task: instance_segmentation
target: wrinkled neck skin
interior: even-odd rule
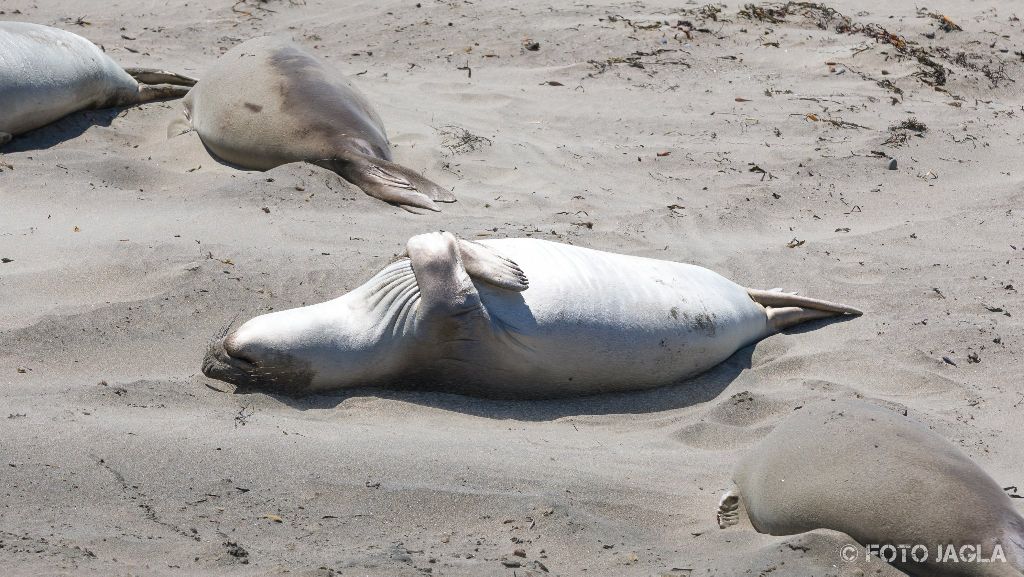
[[[404,259],[393,263],[355,290],[324,305],[330,305],[336,314],[344,315],[344,319],[335,318],[335,324],[328,322],[328,330],[344,332],[336,342],[340,346],[331,352],[332,358],[315,375],[311,384],[313,390],[348,388],[388,384],[404,375],[415,358],[413,351],[419,340],[417,313],[420,297],[418,286],[409,259]]]
[[[254,324],[254,329],[277,334],[277,349],[287,352],[287,364],[299,372],[306,372],[309,376],[308,386],[299,393],[313,393],[332,390],[390,384],[403,376],[417,359],[412,350],[417,344],[417,314],[419,299],[418,287],[409,259],[404,259],[393,263],[355,290],[332,301],[258,317],[239,329],[242,339],[247,325]],[[259,327],[261,318],[267,321],[265,327]]]

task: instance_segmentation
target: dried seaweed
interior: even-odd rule
[[[689,69],[690,64],[683,60],[679,59],[656,59],[652,61],[644,61],[644,58],[654,57],[665,53],[678,52],[676,49],[667,49],[661,48],[649,52],[641,51],[637,51],[627,56],[609,58],[602,61],[594,60],[589,60],[588,63],[595,67],[596,71],[588,74],[588,77],[594,77],[608,71],[613,66],[621,64],[640,69],[646,69],[646,66],[661,65],[681,65]]]
[[[719,4],[706,4],[697,9],[696,13],[700,17],[706,20],[718,21],[718,18],[723,9],[723,5]]]
[[[778,3],[757,5],[748,4],[738,13],[741,17],[774,23],[784,22],[789,15],[797,15],[814,22],[819,29],[834,29],[837,33],[862,35],[873,39],[877,42],[893,46],[900,55],[915,59],[922,68],[915,75],[928,85],[940,87],[947,83],[947,70],[943,65],[936,61],[930,51],[898,34],[893,33],[875,23],[859,23],[832,8],[819,3],[790,1],[782,4]],[[891,82],[885,81],[888,87],[893,86]]]
[[[996,88],[1008,82],[1016,82],[1006,72],[1006,62],[1001,60],[993,62],[990,60],[983,64],[976,63],[975,60],[985,59],[985,56],[976,54],[969,54],[962,51],[953,56],[949,50],[943,47],[940,47],[935,49],[943,58],[962,68],[980,73],[988,79],[992,88]]]
[[[779,6],[777,5],[765,5],[745,4],[738,12],[738,17],[776,24],[785,21],[789,4]]]
[[[925,8],[918,8],[918,14],[923,17],[929,17],[939,22],[939,28],[945,32],[962,31],[963,29],[949,17],[943,14],[935,12],[930,12]]]
[[[441,146],[449,151],[449,155],[461,154],[465,154],[473,152],[481,148],[485,145],[490,146],[493,142],[488,138],[473,134],[464,128],[453,125],[447,125],[435,129],[441,136],[442,139]]]
[[[911,118],[902,122],[889,127],[890,136],[882,144],[897,147],[905,145],[913,135],[922,136],[928,129],[927,125],[915,118]]]

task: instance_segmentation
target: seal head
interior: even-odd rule
[[[308,363],[294,353],[300,349],[288,348],[289,338],[279,338],[280,333],[270,331],[257,335],[250,329],[239,338],[237,331],[224,338],[216,339],[208,348],[201,369],[206,376],[235,385],[237,393],[256,390],[289,395],[300,395],[309,391],[313,374],[308,368]]]
[[[265,314],[249,320],[223,338],[215,340],[207,350],[202,367],[205,376],[235,384],[238,392],[259,391],[291,395],[311,394],[325,390],[379,385],[383,380],[401,377],[409,364],[416,362],[415,338],[411,336],[419,292],[409,259],[402,259],[391,264],[357,289],[339,298],[315,305]]]

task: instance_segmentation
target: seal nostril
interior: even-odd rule
[[[229,354],[230,357],[235,360],[241,361],[247,364],[251,365],[255,365],[255,361],[247,356],[239,354],[238,355],[234,354]]]
[[[229,358],[235,360],[251,365],[255,364],[252,358],[239,349],[233,338],[233,334],[223,340],[222,347],[224,355]]]
[[[243,353],[242,352],[225,347],[224,349],[224,353],[227,358],[232,360],[239,361],[246,364],[251,365],[255,364],[254,360],[250,356]]]

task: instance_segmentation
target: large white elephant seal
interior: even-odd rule
[[[219,58],[184,100],[184,114],[168,127],[169,138],[194,129],[206,147],[219,158],[244,168],[267,170],[285,163],[305,161],[333,170],[371,196],[407,209],[440,210],[434,202],[455,202],[454,194],[415,172],[392,162],[389,142],[381,120],[367,100],[340,72],[329,68],[316,58],[290,42],[270,37],[247,40]]]
[[[790,535],[818,529],[838,530],[906,573],[924,577],[1021,577],[1024,573],[1024,520],[1000,486],[962,452],[939,435],[902,414],[861,401],[837,401],[806,406],[782,422],[739,463],[733,476],[736,487],[719,502],[719,525],[725,528],[747,517],[757,531],[774,535]],[[836,563],[853,560],[839,555],[858,555],[851,549],[837,552]]]
[[[396,261],[354,291],[325,303],[258,316],[212,345],[204,361],[204,374],[249,389],[298,394],[365,386],[416,387],[490,397],[513,398],[543,398],[655,387],[669,384],[711,368],[745,346],[789,326],[808,320],[860,312],[850,307],[793,295],[744,288],[709,270],[697,266],[603,252],[559,243],[526,238],[467,242],[445,232],[415,236],[407,242],[408,257]]]
[[[14,136],[43,126],[79,110],[130,105],[154,100],[184,96],[196,81],[186,76],[153,69],[123,69],[94,44],[81,36],[59,29],[31,23],[0,21],[0,145],[6,144]]]

